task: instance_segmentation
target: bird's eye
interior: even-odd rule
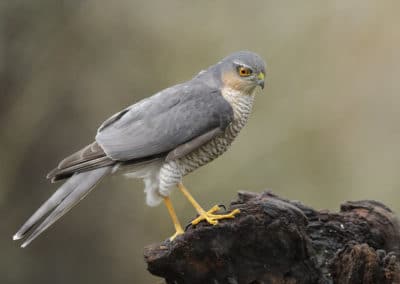
[[[242,66],[239,66],[238,68],[238,72],[241,77],[247,77],[251,75],[252,74],[252,70],[250,68]]]

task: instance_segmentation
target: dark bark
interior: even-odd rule
[[[150,273],[165,278],[167,283],[231,283],[255,284],[260,283],[309,283],[372,284],[400,283],[400,228],[399,221],[393,212],[383,204],[375,201],[365,201],[347,202],[342,205],[339,213],[332,213],[326,210],[318,211],[304,205],[299,202],[286,200],[268,192],[259,194],[240,191],[237,201],[232,202],[230,209],[238,208],[242,211],[235,219],[223,220],[215,227],[202,222],[196,226],[189,226],[185,233],[172,242],[167,241],[149,246],[145,248],[145,257]]]

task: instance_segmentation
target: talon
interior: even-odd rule
[[[222,204],[217,205],[221,208],[223,208],[226,213],[226,206],[223,204]]]
[[[184,231],[186,232],[192,224],[191,222],[185,226]]]
[[[235,218],[236,214],[240,213],[240,209],[236,209],[231,212],[227,214],[213,214],[221,209],[220,206],[216,205],[206,212],[201,212],[199,216],[191,222],[192,225],[196,225],[202,221],[204,220],[208,223],[212,225],[216,225],[218,224],[218,220]]]
[[[197,202],[192,196],[182,183],[178,183],[177,185],[180,190],[193,206],[196,210],[198,212],[199,216],[194,219],[191,223],[191,225],[196,225],[202,221],[204,220],[208,222],[209,224],[216,225],[218,224],[218,220],[230,218],[234,218],[236,214],[237,214],[241,211],[238,209],[236,209],[231,212],[227,214],[213,214],[215,213],[221,209],[221,207],[223,207],[225,211],[226,209],[224,205],[218,206],[220,205],[217,205],[213,206],[210,210],[206,212]],[[187,225],[186,230],[188,227]]]

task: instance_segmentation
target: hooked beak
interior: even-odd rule
[[[260,72],[257,76],[258,81],[257,82],[258,85],[263,89],[264,89],[265,75],[263,72]]]

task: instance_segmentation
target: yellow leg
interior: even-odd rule
[[[169,197],[164,197],[164,202],[168,210],[174,225],[176,231],[174,235],[170,237],[170,241],[174,240],[177,236],[183,234],[184,232],[184,231],[180,223],[176,214],[173,206],[171,201]]]
[[[189,201],[193,206],[195,208],[199,215],[196,219],[192,221],[192,225],[195,225],[199,223],[204,220],[208,222],[210,224],[214,225],[218,224],[218,220],[223,219],[234,218],[236,214],[240,213],[240,209],[236,209],[231,212],[227,214],[212,214],[220,210],[220,207],[217,205],[213,206],[209,211],[205,211],[197,202],[188,191],[182,183],[178,183],[178,187],[183,194]]]

